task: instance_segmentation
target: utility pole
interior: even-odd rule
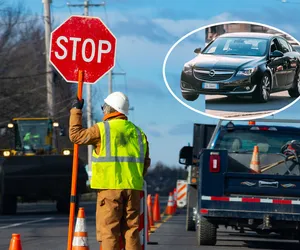
[[[50,38],[51,32],[51,20],[50,5],[52,2],[52,0],[41,0],[44,5],[44,15],[45,35],[45,41],[46,73],[47,94],[47,115],[52,119],[54,119],[54,101],[55,97],[53,77],[53,72],[52,67],[49,60]],[[56,142],[56,133],[53,133],[52,139],[52,146],[57,145]]]
[[[108,93],[110,94],[114,91],[112,90],[113,82],[113,76],[116,75],[126,75],[126,73],[124,72],[113,72],[113,70],[110,70],[108,73]]]
[[[87,126],[90,127],[93,125],[92,112],[92,97],[91,84],[87,84],[86,86],[87,96]],[[105,6],[105,4],[104,2],[99,4],[93,4],[89,3],[89,0],[85,0],[83,4],[71,4],[67,3],[68,6],[73,7],[84,7],[84,14],[85,16],[89,16],[89,7],[96,7]],[[93,147],[92,145],[88,145],[88,170],[91,171],[92,153]]]

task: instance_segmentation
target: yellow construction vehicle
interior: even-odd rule
[[[56,130],[60,128],[58,123],[48,118],[15,118],[7,126],[6,131],[11,141],[11,147],[8,149],[0,149],[0,214],[15,214],[17,210],[17,199],[26,202],[35,202],[39,200],[51,200],[56,201],[56,207],[59,212],[65,213],[69,213],[73,154],[72,149],[66,148],[58,151],[57,146],[53,145],[53,136]],[[87,191],[86,184],[88,177],[83,161],[79,160],[77,194],[77,207],[80,195]],[[60,130],[60,135],[64,135],[64,131]]]

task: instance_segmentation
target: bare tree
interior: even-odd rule
[[[0,32],[0,84],[1,88],[0,95],[0,127],[5,126],[12,118],[19,117],[44,117],[48,115],[47,108],[46,75],[45,56],[44,28],[42,17],[32,14],[25,8],[23,4],[7,5],[0,2]],[[67,130],[68,126],[69,112],[72,100],[75,95],[74,90],[74,84],[69,84],[65,82],[59,74],[55,71],[54,75],[55,97],[55,119]],[[59,139],[60,147],[71,147],[68,137],[64,137],[64,139]],[[0,144],[0,148],[3,148],[3,139]]]

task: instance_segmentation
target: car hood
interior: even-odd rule
[[[242,56],[238,56],[234,55],[228,56],[218,55],[220,56],[212,55],[208,55],[200,54],[192,60],[187,63],[190,65],[198,68],[217,69],[231,69],[235,70],[243,66],[251,67],[253,66],[257,66],[258,63],[264,61],[264,57]]]

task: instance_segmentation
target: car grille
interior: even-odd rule
[[[194,77],[199,80],[204,81],[209,81],[211,82],[228,80],[229,79],[233,76],[234,72],[235,71],[229,70],[210,70],[198,68],[195,68],[193,71]],[[215,74],[210,74],[211,72]]]

